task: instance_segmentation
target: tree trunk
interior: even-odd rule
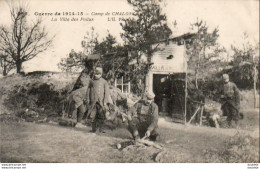
[[[3,63],[3,76],[6,76],[7,74],[7,69],[6,58],[4,58]]]
[[[3,76],[6,76],[7,74],[7,66],[5,64],[3,72]]]
[[[144,83],[145,84],[144,87],[144,92],[148,91],[149,86],[150,84],[149,83],[149,79],[150,77],[149,76],[150,68],[152,60],[152,56],[151,49],[149,49],[149,51],[147,53],[147,61],[148,65],[145,76]]]
[[[4,66],[3,71],[3,76],[6,76],[7,74],[7,68],[8,67]]]
[[[17,61],[16,64],[17,73],[21,73],[22,63],[21,61]]]
[[[195,86],[197,90],[198,88],[198,70],[196,68],[195,73]]]
[[[149,85],[148,83],[149,79],[148,72],[145,76],[144,81],[144,92],[148,91]]]
[[[152,62],[152,50],[151,47],[147,53],[147,60],[149,65],[149,67]],[[150,69],[150,68],[151,67],[147,68]]]

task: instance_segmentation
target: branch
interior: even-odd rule
[[[38,44],[41,40],[43,37],[42,35],[38,40],[33,47],[31,51],[22,57],[22,61],[27,61],[33,58],[40,53],[44,52],[51,44],[53,40],[54,37],[46,42],[43,43],[38,45]]]
[[[0,41],[1,47],[2,50],[8,52],[6,53],[10,54],[13,59],[16,60],[14,53],[15,53],[14,50],[15,52],[14,46],[9,38],[9,33],[5,27],[4,29],[3,25],[0,30],[0,37],[1,37],[3,41]]]
[[[21,47],[22,52],[25,48],[28,48],[26,47],[33,43],[31,39],[32,36],[36,28],[37,29],[38,28],[42,21],[40,19],[38,20],[37,21],[33,26],[31,29],[31,30],[28,37],[27,38],[27,39],[23,47]]]

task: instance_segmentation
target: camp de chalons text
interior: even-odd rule
[[[80,16],[84,15],[101,16],[105,15],[118,16],[134,15],[134,12],[89,12],[91,13],[85,12],[71,12],[67,11],[69,12],[35,12],[34,15],[37,16],[57,16],[62,15],[64,16],[73,15],[71,16],[76,15]]]

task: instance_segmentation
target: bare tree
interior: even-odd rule
[[[42,22],[42,18],[38,18],[30,24],[29,24],[27,20],[28,12],[28,6],[21,3],[16,4],[14,2],[9,4],[12,23],[10,27],[2,25],[0,28],[0,50],[4,51],[11,57],[14,62],[16,66],[17,73],[21,73],[22,63],[31,59],[38,55],[38,54],[43,52],[50,46],[52,42],[54,37],[48,39],[48,33],[45,28],[41,26]]]
[[[6,53],[2,52],[0,52],[0,62],[1,74],[2,72],[3,76],[6,76],[10,70],[12,70],[15,66],[15,64],[11,57]]]

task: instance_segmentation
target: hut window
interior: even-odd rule
[[[122,77],[116,79],[115,82],[115,86],[120,89],[122,93],[130,93],[130,82],[126,82],[126,78],[122,76]]]

